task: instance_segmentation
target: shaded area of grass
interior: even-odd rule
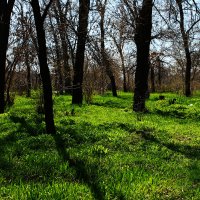
[[[200,154],[199,143],[200,139],[199,124],[195,117],[179,118],[168,113],[161,115],[157,112],[159,108],[164,111],[169,107],[168,103],[161,106],[154,94],[147,103],[151,112],[141,116],[139,121],[137,115],[131,111],[132,94],[125,94],[121,93],[119,98],[114,98],[109,95],[103,97],[96,96],[92,105],[79,107],[75,107],[75,115],[70,115],[71,105],[71,96],[58,96],[54,98],[55,106],[55,120],[57,128],[57,135],[45,135],[44,123],[41,116],[37,116],[35,106],[31,100],[21,97],[17,101],[14,107],[10,108],[9,113],[0,116],[0,129],[1,133],[0,138],[0,199],[124,199],[199,199],[200,179],[199,175],[200,165]],[[191,103],[181,98],[177,104],[181,102],[186,107]],[[199,108],[192,99],[195,109]],[[192,109],[186,112],[193,113]],[[173,97],[169,94],[168,98]]]
[[[99,200],[104,199],[105,194],[104,193],[101,189],[96,180],[98,180],[96,169],[97,169],[97,163],[89,166],[87,166],[86,161],[80,159],[76,159],[70,158],[70,156],[68,152],[66,152],[65,144],[64,141],[60,135],[55,135],[54,138],[56,143],[56,147],[59,153],[62,157],[64,161],[69,163],[69,166],[73,168],[76,172],[76,179],[81,182],[82,182],[88,186],[91,190],[92,194],[93,194],[95,199]]]

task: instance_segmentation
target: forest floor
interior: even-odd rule
[[[74,106],[75,114],[71,114],[72,107],[70,96],[54,96],[54,105],[55,121],[58,135],[54,136],[45,134],[45,126],[42,115],[37,113],[38,96],[35,92],[32,98],[16,97],[14,105],[4,114],[0,115],[0,199],[27,200],[60,200],[105,199],[115,200],[119,199],[136,200],[167,199],[200,200],[200,93],[196,93],[193,97],[187,98],[177,94],[165,93],[165,100],[158,100],[159,94],[152,94],[147,102],[147,106],[150,112],[145,114],[137,114],[132,111],[132,94],[119,92],[119,97],[112,97],[109,93],[103,96],[94,96],[92,105]],[[176,103],[170,104],[172,98],[176,98]]]

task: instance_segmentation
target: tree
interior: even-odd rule
[[[52,33],[55,45],[55,54],[56,52],[55,61],[55,66],[56,64],[55,70],[55,74],[56,78],[55,82],[56,90],[58,90],[60,95],[63,95],[63,85],[62,68],[62,63],[61,65],[62,59],[61,52],[60,48],[58,35],[55,28],[54,27],[52,20],[52,17],[50,13],[49,16],[49,21],[51,28]]]
[[[121,61],[121,65],[123,76],[123,91],[126,92],[127,92],[127,79],[126,75],[125,60],[123,50],[125,41],[125,37],[123,36],[124,34],[124,25],[122,19],[120,22],[115,25],[120,28],[118,29],[117,33],[117,37],[115,31],[113,35],[109,35],[112,37],[113,41],[116,46],[118,52],[120,56]],[[114,22],[113,25],[114,26],[115,26]]]
[[[61,40],[62,50],[63,63],[64,67],[64,71],[65,91],[67,93],[69,93],[68,87],[71,87],[71,70],[69,64],[69,58],[68,47],[67,40],[66,42],[68,35],[67,37],[67,33],[68,27],[67,22],[65,18],[65,14],[62,9],[60,0],[56,0],[57,10],[55,6],[54,9],[55,15],[57,23],[59,27],[58,29]],[[70,1],[68,0],[65,6],[66,12],[67,13],[69,5],[70,5]]]
[[[5,91],[5,73],[6,57],[6,53],[7,51],[9,34],[10,26],[11,15],[15,1],[16,0],[8,0],[10,1],[5,0],[1,0],[0,3],[0,113],[4,113],[5,105],[4,93]]]
[[[26,15],[24,14],[23,5],[20,1],[20,16],[19,20],[21,28],[20,35],[22,37],[23,47],[22,51],[24,55],[24,59],[27,71],[27,78],[26,76],[27,84],[27,88],[26,95],[27,97],[31,97],[31,65],[30,60],[31,54],[29,38],[30,34],[29,32],[29,28],[26,28],[30,26],[28,20],[28,12],[26,12]]]
[[[75,104],[82,104],[83,98],[83,90],[82,86],[83,80],[83,73],[84,59],[85,47],[87,35],[88,20],[90,4],[90,0],[79,0],[79,21],[77,33],[78,38],[77,45],[74,70],[73,84],[72,103]]]
[[[43,91],[44,99],[44,110],[45,114],[46,132],[49,134],[54,134],[56,133],[55,129],[53,111],[52,88],[50,74],[47,62],[47,57],[46,42],[44,26],[44,21],[46,17],[48,10],[52,4],[53,0],[50,0],[46,7],[45,8],[43,13],[41,16],[40,10],[40,6],[38,0],[31,0],[31,4],[33,11],[35,22],[37,35],[38,51],[38,56],[40,67],[40,72],[42,80]]]
[[[148,89],[148,77],[150,65],[149,60],[149,52],[151,39],[152,19],[152,11],[153,1],[151,0],[143,0],[142,7],[140,11],[136,20],[136,30],[135,37],[134,37],[137,49],[137,62],[135,78],[134,102],[133,106],[133,110],[137,112],[142,112],[146,110],[145,105],[146,93]]]
[[[178,4],[180,18],[179,22],[181,34],[182,36],[183,44],[185,53],[186,61],[185,81],[185,95],[188,96],[186,97],[191,96],[191,68],[192,66],[191,55],[189,47],[189,33],[190,31],[193,27],[199,20],[194,22],[188,31],[185,30],[184,12],[183,7],[183,1],[181,0],[176,0],[177,6]]]
[[[105,20],[105,15],[107,0],[106,0],[102,3],[101,1],[97,1],[97,9],[100,15],[100,30],[101,40],[100,38],[101,44],[101,64],[105,67],[106,73],[110,79],[111,83],[112,92],[113,96],[117,97],[117,91],[116,87],[115,76],[114,76],[112,68],[111,68],[108,54],[106,53],[105,46],[105,30],[104,26]]]

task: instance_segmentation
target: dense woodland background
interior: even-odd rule
[[[34,0],[30,1],[10,0],[3,0],[0,5],[0,49],[0,113],[4,112],[5,106],[13,103],[15,94],[26,94],[27,98],[31,96],[31,90],[40,89],[44,105],[45,120],[47,125],[47,132],[54,132],[52,92],[60,95],[67,94],[72,94],[72,104],[82,104],[84,98],[89,104],[94,93],[104,94],[108,90],[112,90],[113,96],[117,96],[117,90],[134,91],[134,101],[133,110],[137,112],[146,111],[145,100],[149,96],[149,92],[156,92],[172,91],[191,96],[193,91],[198,90],[200,86],[199,60],[200,50],[200,13],[199,2],[194,0],[175,0],[157,1],[148,0],[138,1],[120,0],[116,1],[102,0],[82,0],[78,1],[70,0],[56,0],[44,1]]]

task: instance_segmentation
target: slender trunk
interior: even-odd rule
[[[182,4],[182,0],[176,0],[177,4],[179,8],[180,16],[180,28],[182,36],[184,49],[185,51],[186,62],[185,79],[185,94],[187,97],[191,96],[191,64],[192,66],[191,58],[191,54],[189,48],[189,42],[188,33],[186,33],[184,25],[184,14]]]
[[[100,23],[101,39],[101,47],[102,65],[105,67],[107,76],[110,78],[112,89],[112,93],[114,97],[117,97],[117,92],[115,78],[111,67],[109,61],[109,59],[105,51],[105,40],[104,42],[105,36],[104,23],[105,11],[105,7],[106,5],[102,5],[100,12],[101,20],[100,18]],[[106,4],[106,2],[104,3]]]
[[[53,22],[52,24],[51,15],[50,17],[50,21],[51,27],[53,34],[54,41],[55,43],[56,59],[56,66],[57,64],[56,68],[57,66],[56,70],[58,78],[58,87],[57,89],[59,90],[59,94],[62,95],[63,95],[63,79],[62,75],[61,60],[60,49],[59,45],[58,38],[54,29]]]
[[[56,9],[55,10],[57,17],[56,21],[57,19],[58,24],[60,24],[59,32],[61,40],[62,50],[63,50],[62,52],[64,68],[64,72],[65,78],[64,76],[65,86],[65,93],[71,93],[71,91],[67,88],[71,87],[72,82],[71,77],[71,71],[69,63],[68,46],[66,40],[67,29],[66,20],[61,8],[60,0],[57,0],[57,5],[59,14],[59,18]],[[63,28],[64,26],[64,30]]]
[[[124,57],[122,51],[120,51],[120,55],[122,64],[123,80],[123,91],[126,92],[127,92],[127,82],[126,71],[124,61]]]
[[[186,64],[185,80],[185,94],[187,97],[191,96],[191,55],[189,49],[190,48],[185,48],[186,60],[187,63]]]
[[[26,50],[25,55],[25,61],[27,69],[27,92],[26,96],[29,97],[31,97],[31,69],[29,61],[29,54]]]
[[[53,111],[52,89],[50,73],[47,62],[47,55],[46,44],[45,33],[43,25],[43,19],[40,13],[40,11],[39,2],[35,0],[32,0],[31,3],[33,10],[36,28],[38,44],[38,48],[39,52],[38,51],[38,56],[40,67],[40,72],[42,80],[43,93],[44,97],[44,108],[45,116],[46,130],[48,134],[54,134],[56,133],[55,129]]]
[[[151,38],[152,18],[152,0],[143,0],[143,3],[142,8],[139,13],[139,16],[137,20],[136,26],[135,41],[137,49],[137,64],[135,78],[135,86],[134,99],[133,110],[137,112],[142,112],[146,110],[145,105],[146,93],[148,89],[148,77],[150,65],[149,58],[149,54]]]
[[[7,73],[6,82],[7,87],[6,90],[6,102],[5,100],[6,105],[10,105],[12,104],[10,96],[10,89],[12,84],[13,76],[14,78],[14,73],[16,66],[16,65],[18,61],[18,57],[15,57],[13,61],[10,65],[9,69]]]
[[[87,33],[88,19],[90,3],[90,0],[79,0],[79,24],[77,33],[78,35],[77,47],[76,54],[74,70],[73,86],[72,103],[75,104],[82,104],[83,98],[83,92],[82,88],[83,78],[84,56],[85,50],[85,46]]]
[[[151,92],[155,92],[155,76],[154,67],[155,66],[151,65],[150,69],[150,73],[151,87]]]
[[[156,58],[156,60],[158,71],[158,80],[159,90],[161,90],[162,82],[162,71],[161,64],[159,56]]]

